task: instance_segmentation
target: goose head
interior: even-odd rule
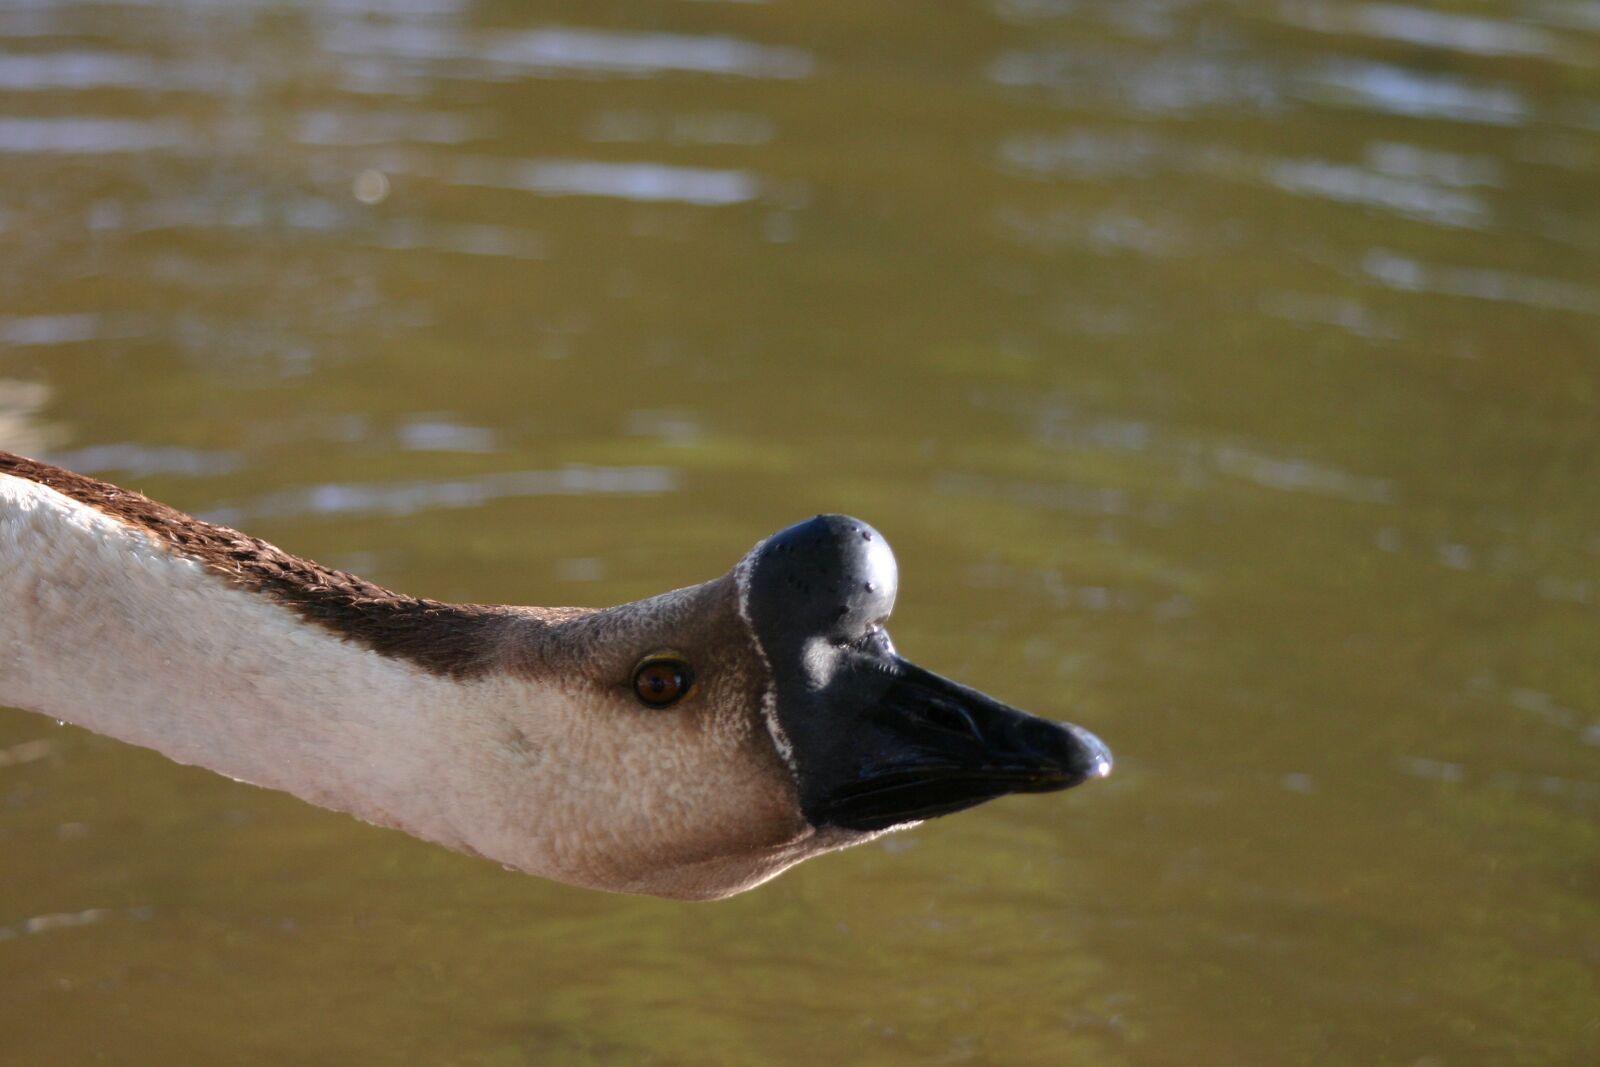
[[[1057,791],[1109,774],[1112,759],[1105,745],[1081,727],[1038,718],[915,665],[896,652],[886,628],[897,592],[897,565],[886,540],[867,524],[843,515],[820,515],[759,542],[726,576],[625,606],[560,618],[536,641],[518,642],[516,673],[547,680],[563,694],[557,715],[541,714],[539,730],[512,712],[502,720],[501,752],[540,764],[537,791],[525,798],[541,831],[530,842],[525,825],[506,824],[504,840],[482,843],[480,851],[571,883],[669,897],[710,899],[750,889],[801,860],[1011,794]],[[522,847],[538,851],[526,863],[515,858]]]

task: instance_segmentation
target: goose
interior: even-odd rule
[[[885,628],[899,584],[895,556],[877,530],[849,516],[820,514],[762,540],[722,577],[610,609],[455,604],[402,595],[109,483],[0,451],[0,705],[20,707],[538,876],[589,888],[690,900],[723,898],[755,887],[801,861],[1011,793],[1058,791],[1110,773],[1110,750],[1085,728],[1037,718],[899,657]]]

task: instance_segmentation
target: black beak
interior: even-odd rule
[[[849,516],[822,515],[787,528],[758,545],[734,573],[741,590],[740,609],[771,668],[778,735],[796,779],[802,811],[811,825],[869,832],[952,813],[1010,793],[1059,791],[1111,772],[1111,754],[1101,741],[1080,727],[1039,719],[925,670],[897,656],[883,626],[895,603],[898,570],[891,550],[876,530]]]
[[[862,725],[871,730],[871,743],[857,748],[859,763],[812,803],[812,821],[865,832],[953,813],[1010,793],[1036,793],[1062,790],[1111,773],[1112,759],[1109,749],[1091,733],[1079,727],[1035,717],[894,656],[846,671],[857,683],[878,690],[885,674],[889,680],[864,711]]]

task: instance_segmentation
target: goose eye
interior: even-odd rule
[[[692,670],[687,662],[673,658],[659,658],[644,661],[636,668],[633,679],[635,694],[642,703],[655,708],[667,707],[681,699],[690,689],[694,680]]]

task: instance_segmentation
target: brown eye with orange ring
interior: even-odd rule
[[[668,657],[646,659],[635,670],[633,680],[635,694],[642,703],[654,708],[665,708],[675,703],[688,693],[695,681],[690,664],[681,659]]]

